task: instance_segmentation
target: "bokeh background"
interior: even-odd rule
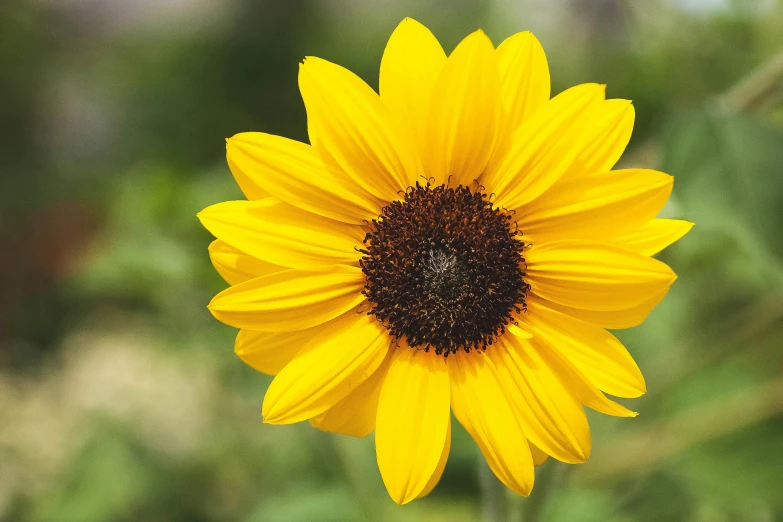
[[[607,83],[609,96],[634,100],[637,116],[634,137],[621,164],[663,169],[677,177],[673,197],[663,214],[695,221],[698,226],[682,241],[660,255],[681,275],[666,299],[641,327],[619,333],[647,376],[649,394],[627,404],[642,413],[634,420],[590,414],[595,449],[588,465],[568,466],[551,461],[542,467],[531,498],[508,498],[508,521],[783,521],[783,3],[772,0],[485,0],[466,2],[427,0],[1,0],[0,5],[0,520],[70,522],[149,521],[482,521],[482,483],[477,449],[457,425],[452,452],[442,480],[431,496],[400,509],[388,498],[376,468],[372,437],[358,439],[322,433],[304,424],[281,427],[263,426],[259,407],[270,377],[254,372],[233,355],[234,330],[213,320],[204,305],[225,285],[209,264],[206,247],[212,238],[197,222],[195,212],[212,203],[241,197],[224,161],[224,138],[241,131],[258,130],[306,140],[306,119],[296,82],[298,61],[312,53],[351,68],[374,86],[385,41],[403,16],[413,16],[432,28],[449,52],[462,36],[482,26],[496,44],[519,30],[533,30],[547,49],[555,93],[581,81]]]

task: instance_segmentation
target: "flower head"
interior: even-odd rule
[[[218,238],[209,248],[214,266],[232,286],[215,297],[209,307],[216,318],[239,329],[235,352],[252,367],[276,376],[266,394],[262,410],[266,423],[283,424],[307,420],[320,429],[362,437],[374,431],[379,469],[391,497],[400,504],[425,495],[436,485],[446,464],[451,438],[450,411],[473,437],[497,477],[517,494],[528,495],[534,485],[534,466],[550,456],[567,463],[585,462],[592,444],[583,406],[617,417],[636,415],[604,394],[631,399],[645,393],[644,378],[626,349],[608,330],[638,325],[665,295],[676,276],[667,265],[650,257],[687,233],[692,223],[656,218],[672,189],[672,177],[650,169],[612,170],[630,138],[635,113],[629,101],[605,99],[603,85],[581,84],[551,98],[548,65],[540,44],[531,33],[516,33],[496,49],[481,30],[466,37],[448,57],[432,34],[418,22],[406,18],[391,35],[380,66],[380,95],[347,69],[311,56],[300,65],[299,85],[307,110],[310,145],[263,133],[240,133],[227,141],[227,162],[248,200],[215,204],[199,214],[202,224]]]

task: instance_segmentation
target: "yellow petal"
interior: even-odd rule
[[[449,420],[449,375],[444,358],[433,353],[408,347],[404,342],[394,349],[390,367],[382,385],[377,414],[375,439],[377,460],[383,481],[392,499],[398,504],[404,504],[416,498],[424,489],[435,472],[443,452]]]
[[[310,145],[278,136],[255,132],[239,133],[226,141],[228,162],[242,169],[243,176],[276,198],[306,211],[347,223],[361,224],[365,219],[370,220],[378,216],[383,203],[362,188],[342,171],[328,167]],[[254,196],[247,199],[261,199],[262,190],[252,191]],[[248,191],[243,189],[248,196]]]
[[[365,233],[360,226],[343,223],[307,212],[272,198],[266,198],[259,201],[232,201],[215,204],[197,214],[203,225],[215,236],[241,251],[273,264],[295,268],[310,268],[335,264],[357,264],[361,254],[354,249],[361,244]]]
[[[390,340],[384,327],[369,315],[352,310],[317,329],[316,334],[277,375],[267,390],[262,407],[264,422],[274,424],[287,424],[309,419],[324,412],[356,389],[379,368],[389,348]]]
[[[446,62],[446,56],[439,42],[425,26],[410,18],[405,18],[393,32],[386,46],[381,62],[379,88],[381,99],[412,136],[420,154],[424,151],[430,100],[435,82]]]
[[[434,86],[431,102],[428,123],[428,145],[423,157],[427,175],[435,178],[437,183],[449,182],[452,187],[461,184],[468,185],[480,177],[493,151],[497,138],[502,108],[499,96],[499,75],[496,56],[491,41],[480,29],[463,39],[449,57]]]
[[[548,453],[559,460],[570,463],[581,463],[586,461],[590,453],[591,443],[589,426],[582,406],[534,350],[530,349],[525,341],[511,336],[503,336],[499,342],[488,348],[487,353],[500,374],[506,393],[515,409],[515,414],[520,416],[528,439]]]
[[[608,415],[624,417],[634,417],[638,414],[609,399],[599,390],[580,372],[549,343],[541,339],[535,338],[527,342],[530,349],[535,350],[538,354],[547,364],[560,381],[564,383],[572,394],[583,404],[595,410]]]
[[[525,207],[518,224],[524,235],[533,243],[541,243],[562,239],[577,239],[604,241],[638,228],[658,214],[666,202],[672,190],[673,178],[661,172],[643,169],[616,170],[599,176],[585,176],[559,183],[541,197]]]
[[[308,127],[312,132],[311,141],[319,152],[328,156],[358,184],[372,194],[384,201],[392,201],[398,197],[398,192],[414,183],[419,173],[419,161],[411,138],[404,133],[398,121],[371,88],[356,75],[344,68],[316,57],[308,57],[300,67],[299,76],[299,86],[307,110]]]
[[[314,269],[297,269],[287,270],[256,278],[229,288],[215,296],[209,305],[209,309],[218,320],[235,327],[274,332],[301,330],[322,324],[354,308],[365,299],[361,292],[364,285],[364,277],[360,268],[341,265],[335,265]]]
[[[227,146],[227,163],[234,178],[245,196],[249,200],[256,200],[271,196],[262,186],[262,181],[244,166],[239,164],[231,158]]]
[[[429,494],[439,482],[445,469],[449,454],[451,445],[451,423],[449,418],[447,429],[446,438],[440,460],[433,474],[425,487],[417,497],[417,498],[421,498]]]
[[[393,351],[389,350],[386,357],[380,367],[366,380],[333,406],[321,414],[310,419],[311,425],[324,431],[343,434],[361,438],[367,436],[375,429],[378,403],[381,387],[387,372]]]
[[[286,268],[263,261],[244,253],[221,240],[217,239],[209,245],[209,255],[214,267],[227,283],[235,285],[256,277],[284,270]]]
[[[519,325],[510,324],[507,328],[508,332],[517,337],[524,339],[528,339],[533,337],[533,334],[529,332],[525,329]]]
[[[546,307],[540,300],[528,299],[527,321],[537,335],[544,339],[567,359],[594,385],[601,390],[614,396],[633,398],[646,393],[646,385],[642,374],[632,357],[620,341],[604,329]]]
[[[538,466],[542,464],[547,460],[549,456],[540,449],[533,444],[534,443],[529,443],[531,453],[533,460],[535,466]]]
[[[537,39],[529,32],[522,32],[507,38],[496,50],[500,75],[500,90],[503,110],[497,142],[486,168],[487,171],[493,172],[503,160],[512,146],[513,132],[537,110],[549,101],[550,91],[550,81],[548,67],[543,49]]]
[[[665,296],[668,291],[668,287],[657,294],[653,295],[650,299],[637,306],[626,309],[607,311],[585,310],[561,305],[547,300],[543,300],[548,307],[603,328],[610,329],[621,329],[630,328],[641,324],[655,307]]]
[[[540,43],[531,32],[522,32],[509,37],[500,44],[496,50],[500,75],[501,95],[504,107],[506,111],[510,128],[514,130],[531,115],[548,101],[550,96],[550,78],[548,66],[544,51]]]
[[[455,416],[476,442],[485,458],[490,468],[500,481],[517,494],[527,496],[532,489],[534,481],[534,466],[520,418],[508,400],[501,386],[501,378],[492,362],[484,352],[474,350],[470,353],[458,352],[449,356],[447,360],[451,382],[451,405]]]
[[[665,263],[606,243],[566,240],[533,245],[525,254],[527,265],[527,278],[533,293],[548,300],[567,306],[590,310],[622,310],[641,305],[667,289],[677,277]]]
[[[668,219],[653,219],[634,230],[612,239],[612,243],[647,256],[654,255],[681,238],[690,231],[694,224],[687,221]]]
[[[580,176],[609,171],[616,163],[623,153],[631,137],[635,116],[634,108],[629,100],[611,99],[596,105],[585,124],[582,132],[575,141],[573,145],[579,152],[574,162],[563,176],[561,182]]]
[[[265,374],[275,375],[287,364],[292,360],[302,346],[312,338],[316,332],[312,329],[290,332],[268,332],[254,331],[243,329],[238,333],[235,344],[235,353],[244,362],[253,368]]]
[[[604,99],[604,86],[593,84],[583,84],[564,91],[546,103],[512,134],[510,146],[501,160],[493,161],[485,173],[482,182],[489,192],[497,194],[496,205],[501,208],[516,209],[533,200],[554,184],[574,162],[579,151],[574,145],[575,138],[580,134],[593,107]]]

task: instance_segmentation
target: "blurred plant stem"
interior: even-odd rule
[[[563,476],[567,468],[566,466],[560,465],[550,458],[549,461],[540,466],[536,470],[536,476],[534,488],[529,497],[525,498],[521,504],[522,512],[518,517],[510,519],[516,522],[536,522],[542,519],[542,509],[546,502],[552,490],[557,484]]]
[[[478,469],[481,492],[482,518],[483,522],[506,522],[508,519],[508,506],[505,488],[503,484],[496,478],[483,456],[479,453],[479,464]]]
[[[776,97],[783,95],[783,50],[781,50],[722,95],[718,96],[715,102],[720,111],[727,114],[734,114],[757,108],[764,108]]]
[[[783,50],[780,50],[769,59],[756,68],[725,92],[716,96],[709,101],[708,105],[713,107],[718,114],[730,115],[743,113],[756,109],[764,109],[783,97]],[[620,164],[643,164],[650,161],[660,162],[660,155],[659,144],[653,140],[648,140],[631,151],[627,151]]]
[[[778,324],[783,318],[783,295],[776,291],[767,294],[745,312],[726,322],[723,327],[706,339],[715,348],[710,351],[693,357],[666,376],[662,377],[656,390],[650,390],[646,396],[648,400],[656,400],[657,396],[666,394],[669,389],[676,386],[711,365],[740,357],[755,350],[761,350],[763,345],[753,341],[773,334]],[[690,353],[697,353],[693,346],[705,342],[705,337],[684,339],[685,346],[677,348]],[[737,351],[738,346],[746,346],[747,350]]]
[[[567,470],[568,466],[559,466],[553,461],[548,462],[536,468],[535,486],[529,497],[521,497],[508,490],[494,475],[482,457],[480,462],[479,475],[482,491],[482,506],[483,522],[507,521],[512,522],[537,522],[541,520],[542,509],[546,502],[552,489],[558,484]]]
[[[345,445],[341,444],[339,438],[331,433],[322,432],[318,430],[307,430],[311,435],[311,439],[319,454],[324,456],[327,463],[338,463],[339,473],[345,478],[345,482],[349,485],[359,506],[368,520],[373,520],[376,510],[372,500],[373,496],[372,492],[368,490],[368,481],[364,470],[354,465],[357,457],[348,453]]]
[[[595,459],[593,465],[579,469],[578,478],[586,480],[603,479],[636,471],[650,471],[660,465],[667,459],[692,446],[736,431],[748,426],[765,421],[783,413],[783,378],[777,378],[727,397],[720,397],[684,411],[667,420],[651,424],[644,430],[634,435],[626,434],[614,441],[608,441],[603,447],[610,448],[614,458]]]

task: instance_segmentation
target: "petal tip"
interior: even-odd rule
[[[245,136],[250,133],[244,132],[240,132],[242,133],[236,133],[233,135],[229,137],[225,138],[227,148],[236,146],[241,140],[241,138]]]
[[[394,32],[399,31],[411,31],[424,30],[427,32],[432,32],[426,26],[417,20],[411,17],[405,17],[397,26]]]
[[[262,415],[264,424],[279,425],[284,425],[291,424],[305,420],[295,413],[291,415],[291,408],[285,406],[281,407],[279,402],[277,401],[268,406],[265,398],[263,405],[262,406]]]
[[[330,63],[325,60],[316,56],[312,55],[306,55],[300,63],[300,70],[305,66],[313,67],[317,64],[322,63]]]
[[[227,311],[221,304],[223,300],[221,296],[224,291],[212,298],[212,300],[207,304],[207,308],[216,318],[222,322],[224,322],[219,316],[221,312]]]
[[[521,496],[525,497],[529,497],[533,489],[533,484],[528,484],[530,485],[521,485],[517,487],[514,491],[516,493]]]
[[[273,406],[275,405],[269,406],[265,398],[262,404],[262,422],[265,424],[278,424],[276,417],[272,414]]]
[[[389,491],[389,494],[393,501],[399,506],[401,506],[409,503],[413,500],[418,496],[410,493],[412,492],[405,490],[393,493]]]
[[[487,43],[494,51],[494,45],[488,35],[482,29],[478,29],[470,34],[462,40],[458,46],[459,47],[464,43],[476,41],[473,45],[477,45],[486,46]]]
[[[399,506],[401,506],[409,502],[409,499],[406,503],[406,501],[404,497],[391,496],[392,500]]]
[[[222,203],[218,203],[207,207],[196,213],[196,215],[203,224],[204,220],[212,214],[216,212],[219,207],[220,206],[227,202]]]

